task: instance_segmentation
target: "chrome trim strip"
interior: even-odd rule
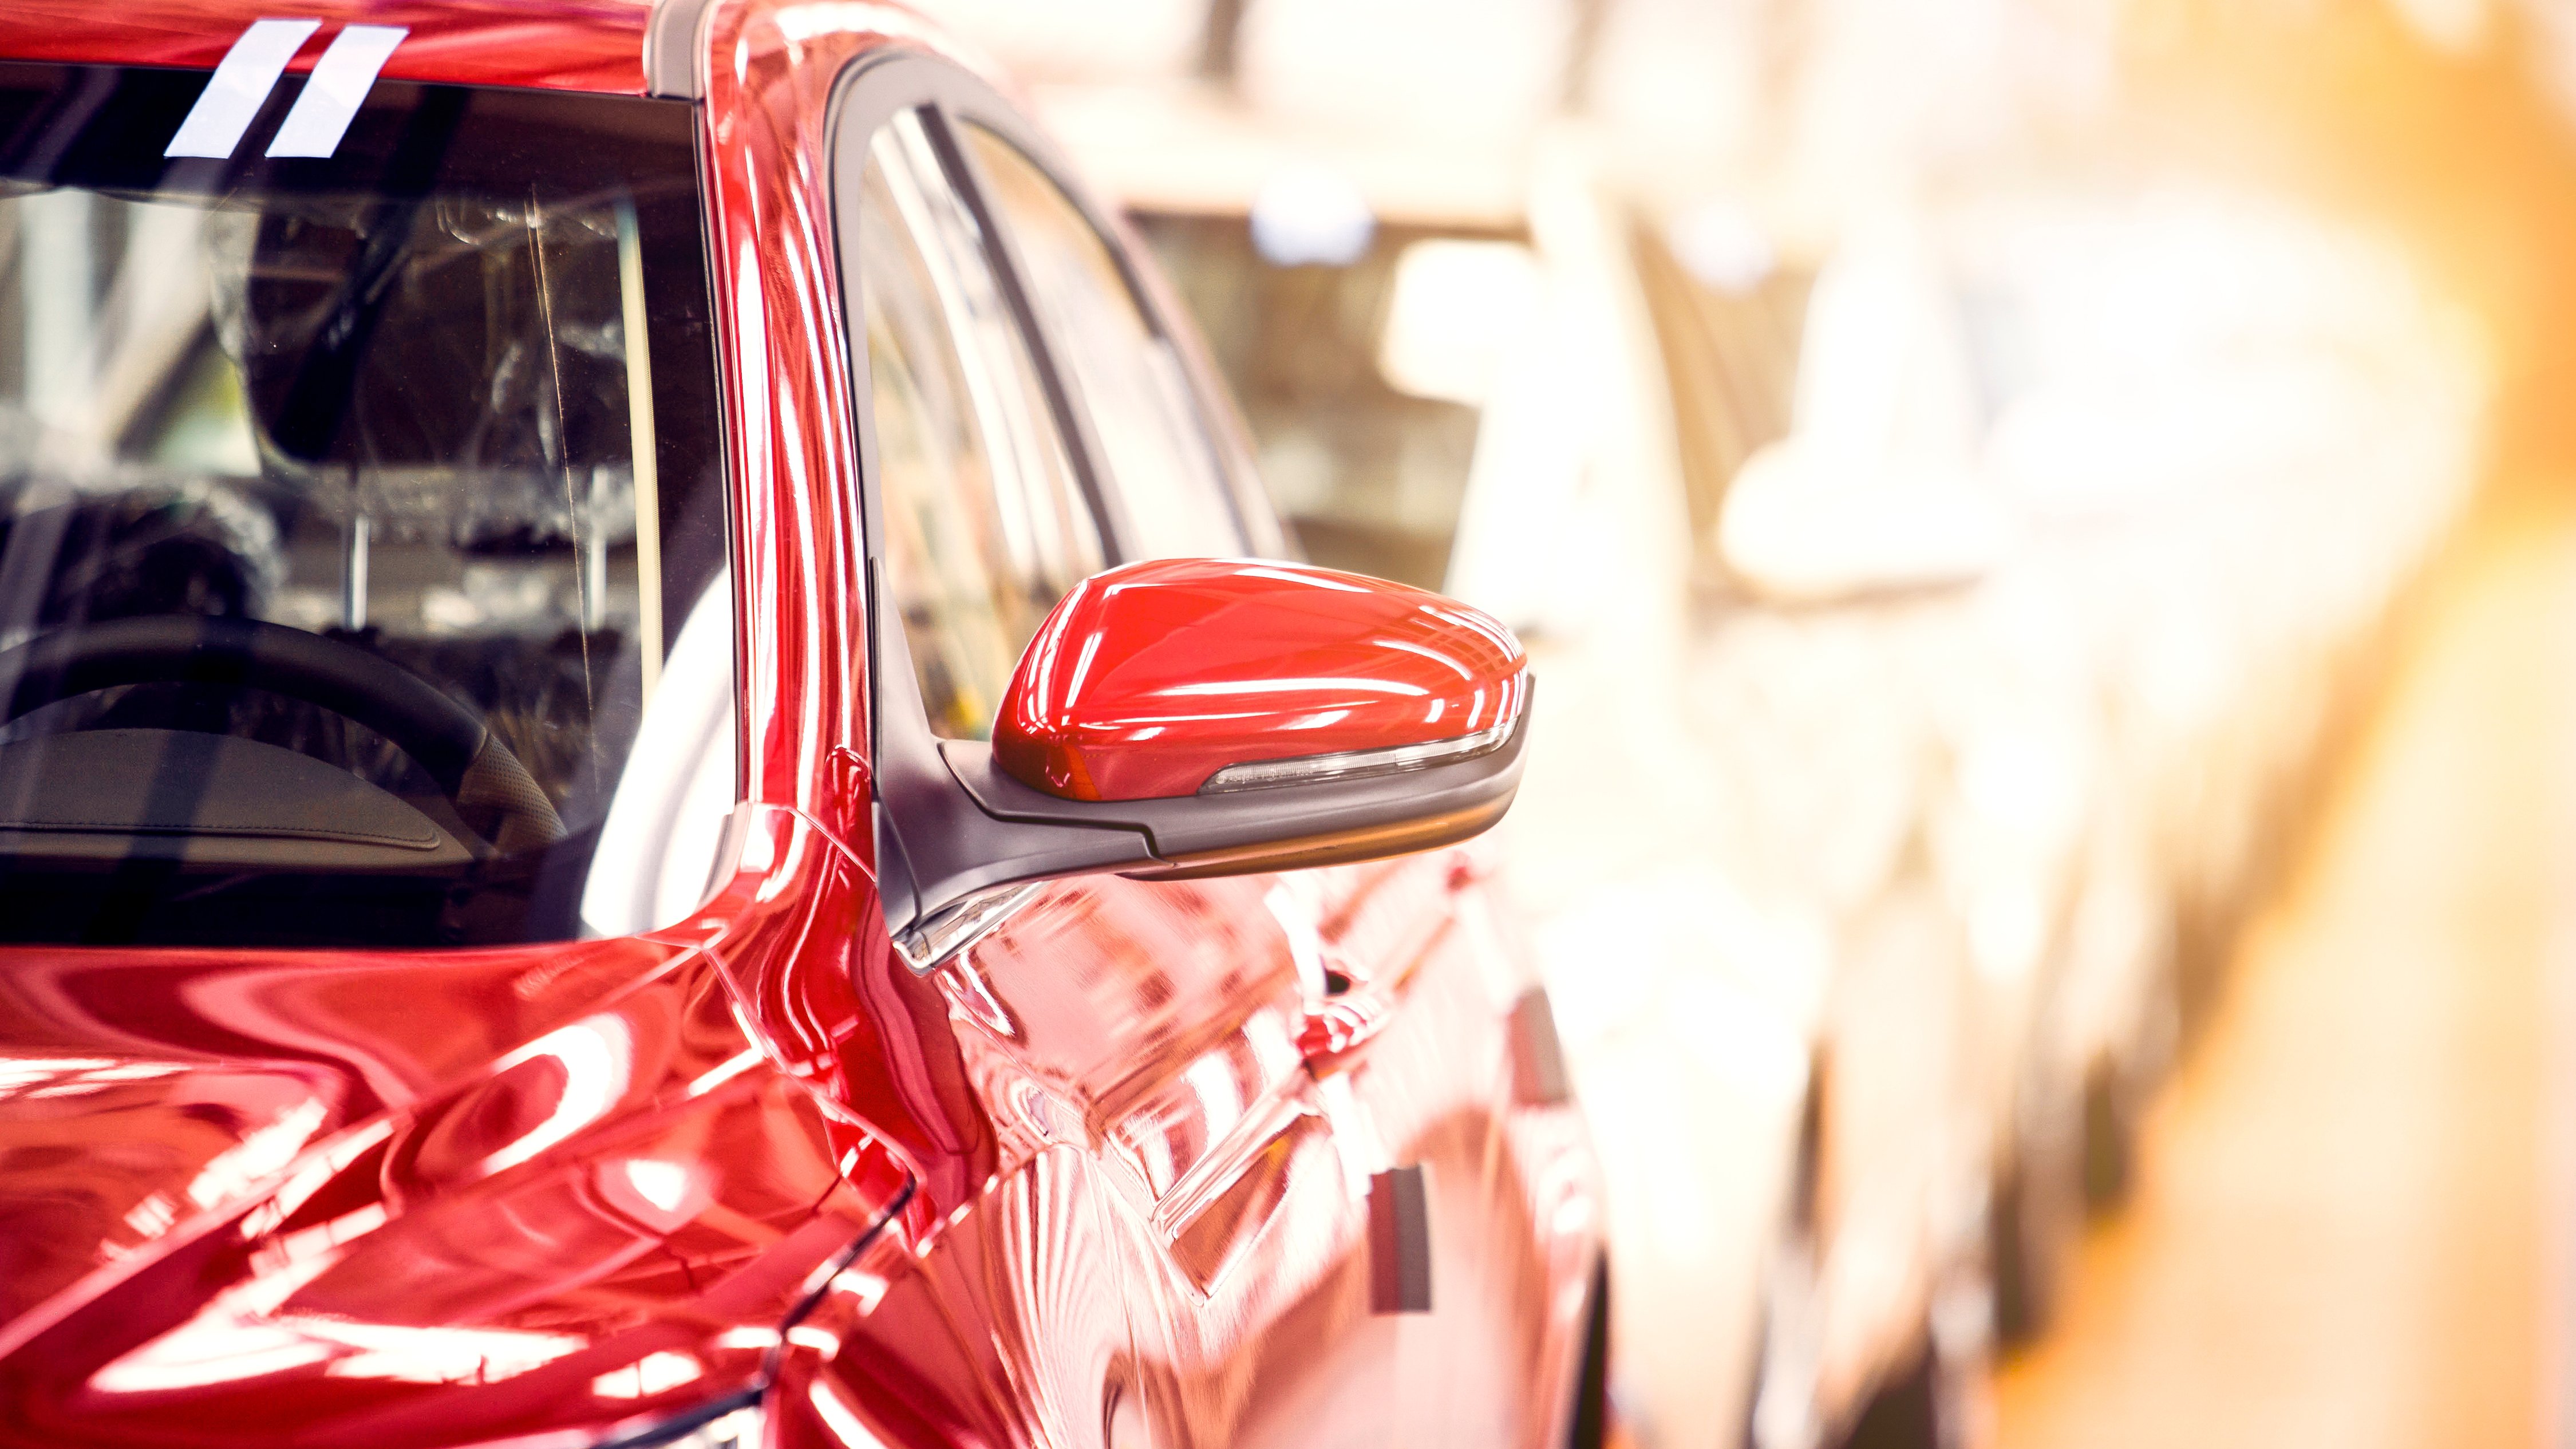
[[[919,927],[893,934],[895,952],[915,974],[926,973],[998,930],[1037,896],[1045,883],[1031,882],[978,893],[943,911]]]
[[[1210,776],[1197,793],[1205,795],[1388,775],[1464,761],[1492,752],[1505,742],[1517,722],[1517,715],[1475,734],[1420,744],[1243,763],[1224,767]]]

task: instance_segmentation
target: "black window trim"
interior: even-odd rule
[[[929,110],[936,120],[931,132],[953,181],[973,212],[1028,331],[1032,348],[1052,376],[1050,399],[1065,433],[1093,462],[1094,498],[1118,536],[1120,562],[1136,558],[1141,528],[1131,514],[1131,501],[1116,479],[1077,371],[1063,361],[1024,283],[1030,272],[1016,234],[990,202],[996,190],[962,135],[964,125],[974,125],[1012,148],[1067,200],[1112,260],[1120,282],[1154,339],[1179,358],[1182,350],[1137,268],[1123,235],[1076,182],[1042,137],[1025,126],[1004,125],[994,113],[942,100]],[[1216,441],[1201,388],[1185,381],[1189,425],[1195,431],[1239,541],[1248,548],[1254,533]]]
[[[869,144],[899,112],[920,111],[954,187],[983,231],[987,255],[1040,375],[1077,476],[1095,478],[1091,436],[1049,352],[1012,256],[955,141],[955,117],[971,119],[1022,151],[1082,209],[1124,269],[1131,268],[1120,231],[1109,227],[1048,146],[996,91],[955,64],[911,47],[891,46],[852,62],[836,81],[826,135],[851,410],[859,447],[858,500],[863,534],[866,658],[872,834],[884,929],[908,957],[942,919],[959,915],[997,888],[1040,879],[1105,872],[1150,875],[1192,871],[1207,852],[1330,834],[1355,826],[1438,812],[1422,781],[1400,776],[1298,792],[1297,799],[1213,798],[1089,803],[1044,796],[997,771],[981,743],[939,740],[930,727],[899,611],[889,606],[880,464],[853,229]],[[1501,807],[1518,781],[1521,735],[1509,748],[1445,773],[1434,795],[1460,804],[1454,818]],[[1136,305],[1166,340],[1177,336],[1151,289],[1139,289]],[[1099,514],[1105,554],[1114,563],[1131,556],[1113,518]],[[1246,503],[1231,494],[1245,474],[1228,470],[1217,480],[1240,519]],[[1189,390],[1206,428],[1205,381],[1192,370]],[[1219,469],[1227,470],[1228,454],[1211,447]]]
[[[1005,136],[1024,131],[1001,98],[962,69],[922,50],[890,45],[852,62],[838,78],[827,115],[826,173],[830,184],[851,408],[860,453],[858,479],[863,555],[867,693],[874,847],[886,926],[897,935],[927,918],[898,820],[919,820],[930,834],[956,822],[955,784],[929,723],[900,611],[892,606],[886,571],[882,475],[855,234],[859,187],[875,137],[903,112],[919,112],[949,186],[976,224],[986,259],[1048,401],[1045,423],[1055,427],[1111,565],[1126,559],[1126,544],[1104,504],[1091,434],[1081,426],[1020,279],[1015,257],[995,244],[999,234],[951,131],[950,115],[963,111]],[[1134,838],[1104,830],[1097,841],[1107,861],[1133,854]]]

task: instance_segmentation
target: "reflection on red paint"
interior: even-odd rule
[[[379,73],[385,78],[642,94],[642,41],[652,6],[648,0],[573,0],[536,7],[503,0],[333,0],[263,7],[209,0],[123,0],[112,6],[81,0],[17,0],[0,17],[0,56],[14,59],[213,68],[252,20],[280,14],[323,21],[290,65],[291,72],[308,72],[343,23],[405,27],[409,32]]]

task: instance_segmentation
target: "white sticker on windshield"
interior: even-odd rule
[[[265,19],[254,22],[234,43],[211,76],[206,87],[165,150],[165,157],[229,158],[299,47],[321,26],[318,20]]]
[[[265,152],[270,157],[328,157],[332,155],[388,58],[407,35],[407,28],[351,24],[336,35],[313,70],[303,91]]]

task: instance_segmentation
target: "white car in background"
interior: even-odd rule
[[[1956,218],[1954,249],[1967,295],[1984,299],[1989,351],[2011,375],[1986,453],[1992,474],[2052,543],[2031,560],[2033,592],[2066,601],[2100,662],[2115,744],[2184,937],[2187,993],[2196,1003],[2233,918],[2279,863],[2280,833],[2355,696],[2369,686],[2384,621],[2460,516],[2481,473],[2480,439],[2494,378],[2473,325],[2423,286],[2394,246],[2276,201],[2177,186],[2130,196],[2007,198]]]
[[[1771,607],[1703,635],[1696,681],[1709,720],[1753,717],[1751,654],[1856,657],[1847,691],[1811,690],[1781,732],[1823,735],[1838,709],[1865,708],[1913,721],[1932,757],[1916,837],[1900,846],[1940,886],[1966,963],[1959,1076],[1986,1114],[1959,1119],[1954,1161],[1990,1163],[1989,1233],[1998,1325],[2008,1339],[2044,1326],[2076,1204],[2119,1196],[2138,1105],[2174,1046],[2181,1011],[2208,998],[2240,907],[2267,882],[2327,740],[2364,688],[2380,625],[2463,504],[2474,478],[2484,377],[2474,351],[2388,248],[2280,203],[2179,187],[2121,196],[2019,198],[1861,226],[1823,270],[1806,323],[1792,427],[1734,472],[1718,508],[1717,553],[1738,589]]]

